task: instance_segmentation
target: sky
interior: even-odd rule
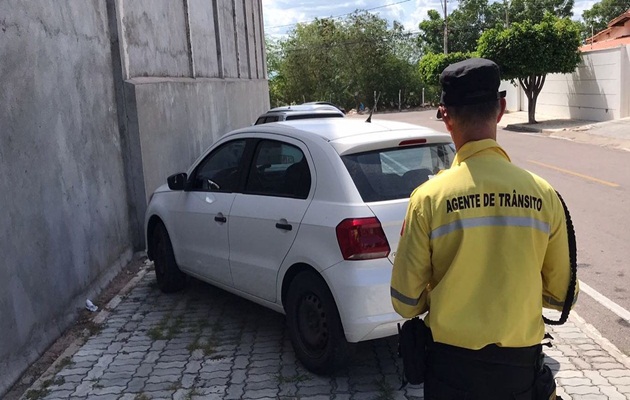
[[[441,0],[262,0],[265,30],[265,34],[275,37],[282,37],[293,28],[294,24],[298,22],[311,22],[316,16],[320,18],[342,16],[353,12],[358,9],[376,13],[391,22],[395,20],[403,24],[406,29],[412,31],[418,31],[418,23],[427,17],[427,12],[431,9],[442,10]],[[574,11],[574,19],[580,19],[583,11],[592,7],[596,0],[575,0]],[[457,6],[457,0],[448,0],[447,7],[449,11]]]

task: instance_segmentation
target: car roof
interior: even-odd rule
[[[388,147],[395,147],[400,146],[402,142],[417,139],[425,139],[427,143],[451,143],[452,139],[448,133],[439,132],[427,127],[407,123],[374,119],[369,123],[361,119],[351,118],[327,118],[325,119],[311,119],[284,121],[252,126],[231,132],[225,136],[242,133],[274,133],[302,140],[311,140],[315,138],[321,139],[329,143],[340,155]]]
[[[321,104],[304,104],[300,105],[295,105],[276,107],[269,110],[263,115],[267,115],[273,113],[277,113],[284,112],[289,113],[298,112],[329,111],[342,112],[336,107],[331,105]]]

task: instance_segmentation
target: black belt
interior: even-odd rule
[[[517,348],[501,347],[494,344],[488,345],[481,349],[477,350],[473,350],[435,342],[429,343],[429,352],[433,352],[439,354],[449,355],[488,363],[500,364],[521,367],[537,367],[541,361],[542,345],[538,344],[533,346]]]

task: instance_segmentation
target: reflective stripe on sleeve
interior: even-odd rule
[[[543,301],[550,305],[554,306],[563,307],[564,305],[564,301],[559,301],[550,296],[543,296]],[[577,302],[578,294],[576,294],[573,300],[572,306],[573,305]]]
[[[416,299],[408,297],[399,292],[395,289],[392,287],[390,287],[390,291],[391,297],[392,297],[404,304],[411,306],[415,306],[419,305],[420,297],[416,298]]]
[[[445,225],[443,225],[435,229],[431,233],[430,238],[434,239],[452,232],[466,228],[482,227],[489,226],[505,226],[528,227],[539,230],[545,233],[549,234],[550,231],[549,224],[533,218],[527,217],[518,217],[496,216],[494,217],[482,217],[457,220]]]

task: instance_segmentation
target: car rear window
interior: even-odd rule
[[[408,198],[413,190],[439,171],[450,167],[455,153],[454,145],[447,143],[441,143],[410,147],[392,148],[341,156],[343,161],[364,201],[369,202]]]

